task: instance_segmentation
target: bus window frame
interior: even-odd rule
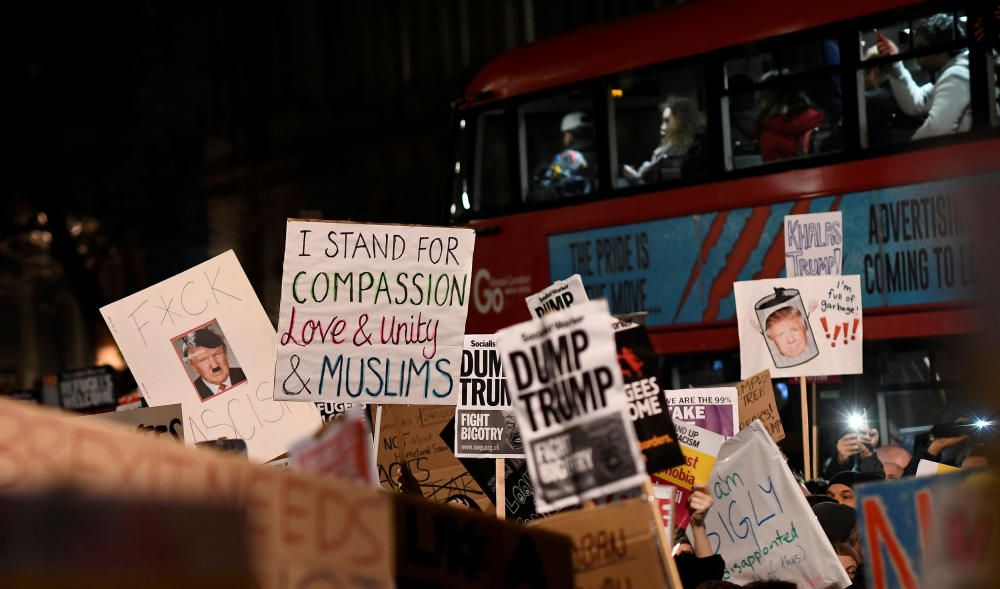
[[[513,200],[516,204],[505,208],[485,207],[476,214],[462,214],[461,210],[450,218],[452,223],[464,224],[472,221],[585,204],[612,198],[625,198],[642,194],[657,193],[692,186],[774,174],[961,144],[1000,137],[1000,127],[990,124],[989,108],[993,103],[993,97],[977,91],[977,86],[985,86],[988,50],[970,36],[958,43],[970,51],[970,86],[973,108],[972,128],[967,132],[928,138],[917,141],[865,148],[861,146],[860,112],[850,94],[863,98],[856,76],[861,70],[878,61],[860,62],[859,32],[879,24],[917,19],[941,12],[969,15],[969,22],[977,14],[976,3],[967,0],[959,3],[936,1],[893,9],[759,40],[752,43],[730,46],[560,86],[467,107],[459,106],[466,118],[478,116],[480,112],[501,109],[507,111],[511,133],[520,133],[519,108],[526,103],[588,87],[595,93],[594,118],[601,183],[591,195],[550,201],[526,202],[523,193]],[[727,58],[746,53],[747,46],[767,51],[817,37],[836,40],[840,50],[840,64],[810,70],[803,75],[815,75],[828,70],[841,75],[845,140],[843,148],[837,151],[728,170],[722,142],[725,128],[722,110],[723,98],[728,96],[724,83],[724,65]],[[709,109],[706,113],[706,131],[711,169],[707,175],[669,180],[661,183],[615,189],[610,184],[610,149],[608,127],[607,101],[600,99],[600,92],[607,96],[613,83],[622,73],[670,70],[688,62],[701,63],[705,80],[706,99]],[[509,166],[512,187],[521,187],[521,171],[519,166]],[[511,142],[511,149],[519,152],[510,161],[520,161],[523,151],[519,140]],[[916,50],[927,54],[940,53],[945,45]],[[898,55],[877,60],[895,61]],[[850,51],[845,51],[845,43],[850,45]]]

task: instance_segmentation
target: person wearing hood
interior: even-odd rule
[[[889,65],[889,78],[894,96],[902,112],[912,116],[926,116],[923,123],[912,136],[912,140],[964,132],[971,128],[971,103],[969,57],[967,49],[921,56],[915,59],[921,68],[937,78],[934,82],[918,85],[900,60]],[[962,37],[961,30],[956,28],[953,16],[948,14],[936,14],[920,21],[916,28],[914,37],[915,47],[926,47],[956,41]],[[877,46],[880,57],[900,54],[897,45],[882,33],[878,32]]]
[[[562,135],[562,148],[536,178],[536,188],[533,192],[533,200],[546,200],[589,195],[596,186],[596,158],[594,142],[594,129],[589,116],[585,112],[576,111],[564,115],[560,123],[560,131]]]
[[[758,141],[763,162],[778,161],[808,154],[812,151],[811,140],[815,129],[824,122],[825,116],[822,111],[815,107],[803,91],[793,88],[782,88],[776,101],[762,113],[760,135]]]

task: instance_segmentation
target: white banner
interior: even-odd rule
[[[564,280],[557,280],[541,291],[525,298],[525,301],[532,316],[537,318],[547,313],[564,309],[589,301],[580,274],[575,274]]]
[[[784,216],[784,237],[786,264],[786,276],[791,277],[833,275],[839,275],[842,271],[843,239],[843,216],[841,211]]]
[[[862,373],[862,342],[863,338],[862,295],[859,275],[845,275],[771,279],[733,283],[740,344],[741,378],[745,379],[764,370],[769,370],[772,377],[822,376]]]
[[[508,386],[513,399],[520,431],[525,443],[530,476],[535,488],[537,511],[544,513],[577,504],[581,501],[638,487],[645,479],[645,472],[634,430],[627,414],[627,402],[607,305],[603,299],[546,314],[539,319],[512,326],[496,333]]]
[[[758,580],[779,580],[793,582],[803,589],[834,587],[843,588],[852,584],[831,545],[777,447],[760,421],[755,421],[722,445],[708,486],[716,503],[706,519],[707,534],[713,551],[723,557],[727,567],[722,580],[743,584]]]
[[[273,398],[300,401],[353,401],[378,404],[456,405],[458,377],[471,284],[471,271],[475,233],[470,229],[289,220],[287,226]]]
[[[102,308],[101,312],[139,386],[147,403],[152,407],[177,403],[183,405],[185,444],[225,438],[245,440],[250,460],[263,463],[287,451],[294,442],[317,431],[321,422],[315,405],[276,403],[271,397],[275,351],[274,329],[234,253],[230,250],[182,273]]]

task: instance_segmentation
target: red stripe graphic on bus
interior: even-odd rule
[[[728,211],[721,211],[715,217],[702,243],[699,254],[695,259],[693,268],[679,302],[672,322],[676,323],[686,301],[698,279],[702,266],[707,262],[707,258],[711,250],[718,242],[721,236],[728,217]]]
[[[754,207],[726,260],[726,264],[716,276],[709,293],[709,297],[703,318],[706,322],[716,320],[721,302],[725,298],[732,292],[733,284],[738,278],[741,271],[758,245],[770,215],[770,205]]]
[[[782,222],[762,261],[760,270],[753,277],[754,280],[778,277],[781,269],[785,266],[784,243],[784,223]],[[787,214],[791,215],[807,213],[809,210],[809,200],[800,200],[795,202],[792,208]]]

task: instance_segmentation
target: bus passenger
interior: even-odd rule
[[[881,68],[875,66],[866,68],[864,72],[866,123],[869,147],[877,147],[893,143],[893,130],[904,129],[910,129],[908,136],[921,125],[921,121],[902,112],[895,98],[887,74],[883,72]],[[873,46],[866,51],[863,57],[864,61],[878,57],[878,48]]]
[[[782,87],[777,90],[776,99],[761,112],[761,130],[759,138],[759,146],[763,162],[777,161],[813,153],[812,140],[814,132],[825,119],[823,112],[819,110],[802,90],[794,87]]]
[[[561,198],[588,195],[593,191],[596,180],[596,155],[594,147],[594,129],[587,114],[578,111],[566,114],[561,120],[560,129],[562,136],[563,149],[556,154],[551,162],[535,175],[533,188],[528,200],[539,201],[553,200]]]
[[[913,116],[927,115],[924,122],[912,136],[912,140],[967,131],[971,128],[969,55],[967,50],[959,49],[915,58],[921,68],[932,75],[937,74],[936,81],[919,86],[900,61],[892,63],[889,70],[890,82],[895,98],[904,112]],[[916,48],[952,42],[962,37],[962,31],[955,27],[954,18],[947,14],[937,14],[920,21],[916,28],[914,38]],[[880,56],[897,55],[899,50],[896,44],[879,31],[877,46]]]
[[[659,132],[661,139],[660,144],[652,153],[649,159],[641,164],[637,169],[627,163],[623,168],[624,177],[632,184],[648,184],[681,177],[684,160],[694,141],[700,125],[700,113],[694,101],[687,98],[669,98],[660,105],[662,116]]]

